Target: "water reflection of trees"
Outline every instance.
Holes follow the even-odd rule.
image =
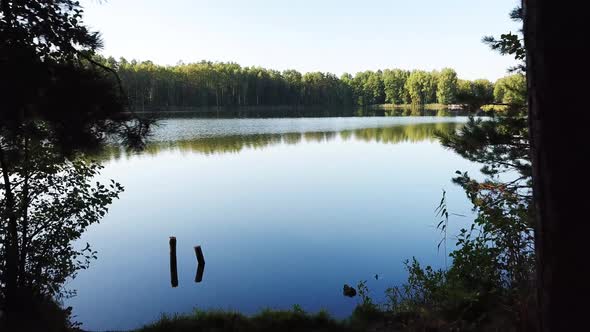
[[[424,141],[435,141],[435,132],[448,132],[456,130],[462,124],[456,123],[423,123],[419,124],[401,125],[378,128],[366,128],[338,131],[262,134],[222,136],[163,142],[151,142],[141,154],[154,156],[164,151],[176,151],[209,155],[231,153],[238,153],[245,149],[261,149],[271,146],[281,144],[295,145],[304,142],[316,143],[332,141],[337,139],[394,144],[409,142],[414,143]],[[97,157],[102,160],[116,160],[133,155],[116,146],[110,146]]]

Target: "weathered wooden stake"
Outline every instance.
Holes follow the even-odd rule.
[[[205,264],[205,261],[204,256],[202,251],[201,246],[195,246],[194,248],[198,263],[199,264]]]
[[[170,237],[169,243],[170,249],[170,273],[171,283],[172,287],[177,287],[178,285],[177,261],[176,252],[176,238],[174,237]]]
[[[202,281],[203,276],[204,272],[205,264],[204,256],[202,252],[201,246],[195,246],[194,248],[198,263],[197,269],[197,273],[195,278],[195,282],[198,283]]]

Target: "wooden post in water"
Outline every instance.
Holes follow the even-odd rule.
[[[204,257],[201,247],[202,246],[195,246],[194,248],[197,259],[199,265],[203,264],[204,266],[205,262]]]
[[[197,273],[195,278],[195,282],[197,283],[201,282],[203,277],[205,264],[204,256],[202,251],[201,246],[195,246],[194,248],[198,263],[197,269]]]
[[[170,270],[171,286],[173,287],[177,287],[178,285],[177,262],[176,251],[176,238],[174,237],[170,237],[169,241],[170,251]]]

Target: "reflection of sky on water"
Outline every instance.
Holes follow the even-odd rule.
[[[133,328],[157,319],[161,313],[187,312],[196,307],[234,309],[250,314],[266,307],[290,308],[297,303],[310,312],[325,308],[338,317],[349,316],[357,300],[342,297],[342,285],[365,280],[375,296],[381,299],[384,288],[402,282],[405,276],[402,261],[415,256],[425,263],[441,266],[445,260],[436,248],[440,235],[434,228],[436,219],[433,211],[440,200],[442,188],[447,190],[449,208],[454,212],[470,215],[470,206],[462,191],[450,182],[455,170],[477,171],[477,167],[442,147],[433,139],[385,139],[388,128],[398,128],[390,132],[419,133],[423,118],[393,118],[407,123],[387,124],[369,118],[329,119],[337,122],[330,127],[329,121],[308,119],[309,132],[295,138],[290,120],[248,120],[257,130],[231,123],[233,139],[227,139],[227,145],[240,148],[230,153],[222,153],[226,146],[217,139],[195,139],[189,125],[180,120],[171,126],[158,129],[175,131],[187,147],[159,139],[148,152],[106,162],[103,176],[121,182],[126,189],[103,222],[92,227],[82,240],[93,244],[100,257],[69,286],[78,290],[78,296],[68,301],[86,329],[122,329]],[[177,236],[179,288],[170,288],[168,258],[168,236]],[[207,263],[202,283],[195,284],[196,262],[193,249],[194,245],[202,245]],[[455,218],[451,223],[451,234],[467,222],[469,218]],[[262,149],[256,148],[256,137],[276,138]],[[206,142],[219,145],[204,156]],[[241,145],[239,137],[250,137],[250,145]],[[304,123],[297,123],[299,133],[307,131]],[[261,127],[272,128],[277,132],[262,132]],[[158,137],[175,137],[171,131]],[[377,272],[382,276],[378,281],[372,278]],[[255,121],[271,121],[259,125]]]

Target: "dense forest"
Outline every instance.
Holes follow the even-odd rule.
[[[519,93],[515,92],[526,88],[524,76],[517,74],[505,77],[494,83],[484,79],[471,81],[459,79],[455,70],[448,68],[437,71],[391,69],[359,72],[355,75],[345,73],[339,79],[335,74],[319,72],[300,73],[294,70],[279,71],[257,67],[242,67],[235,63],[214,62],[204,61],[188,64],[180,63],[174,66],[159,66],[150,61],[142,61],[97,57],[99,62],[117,71],[126,90],[131,104],[137,110],[170,110],[201,107],[273,106],[277,105],[304,106],[363,106],[381,104],[404,104],[421,105],[434,103],[443,104],[466,104],[479,106],[492,103],[514,103]]]

